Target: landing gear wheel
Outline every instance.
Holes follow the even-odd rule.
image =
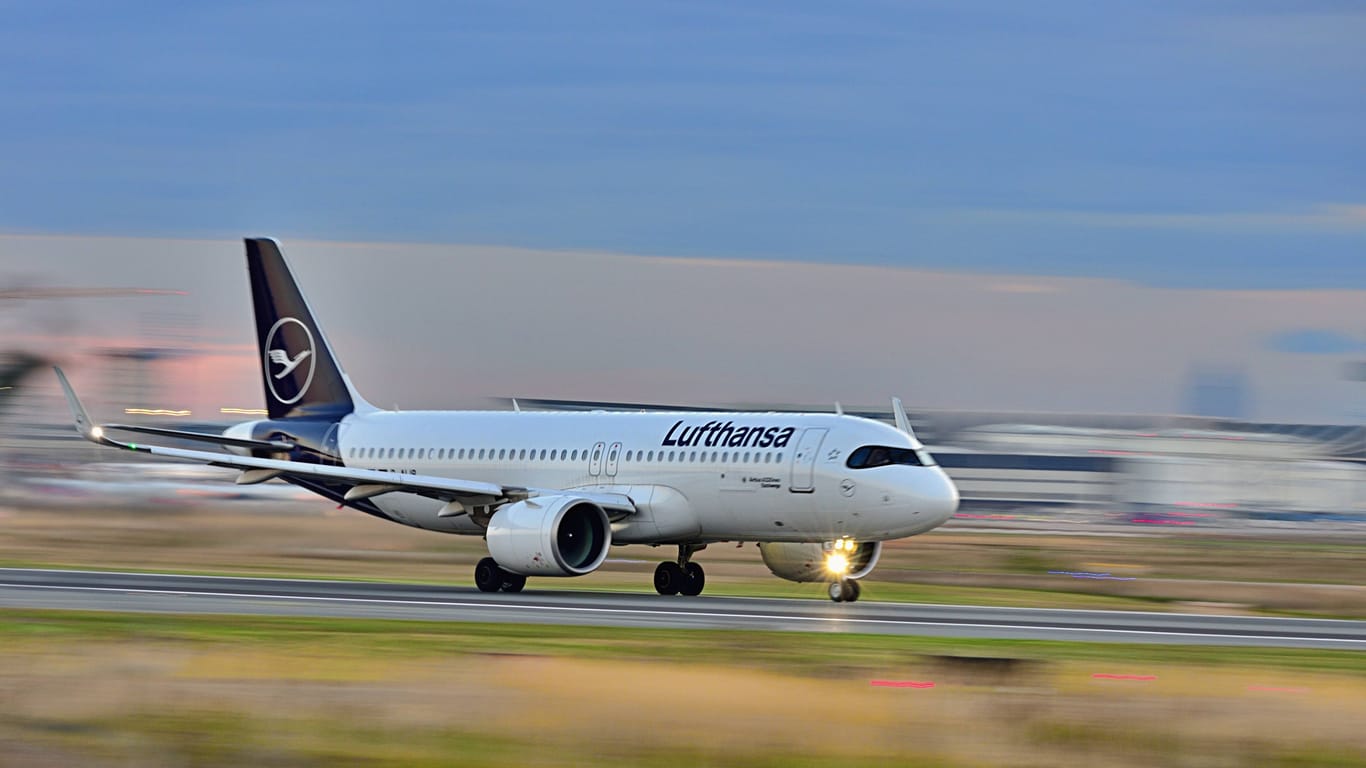
[[[685,583],[680,589],[680,593],[686,596],[697,596],[702,592],[705,585],[705,573],[702,567],[698,564],[694,562],[688,562],[683,568],[683,573],[686,579]]]
[[[526,576],[522,575],[505,572],[501,586],[502,591],[510,593],[518,593],[522,591],[526,584]]]
[[[680,592],[688,582],[683,570],[676,562],[666,561],[657,566],[654,576],[654,585],[658,593],[662,595],[674,595]]]
[[[861,589],[857,581],[851,580],[843,580],[830,583],[828,589],[828,594],[831,600],[837,602],[854,602],[860,597]]]
[[[846,591],[845,602],[854,602],[859,599],[861,592],[861,588],[859,582],[854,580],[849,580],[846,584]]]
[[[502,588],[508,574],[501,569],[493,558],[485,557],[478,562],[475,569],[475,584],[480,591],[488,593],[495,592]]]

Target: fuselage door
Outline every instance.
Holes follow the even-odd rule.
[[[607,448],[606,463],[606,475],[609,477],[616,477],[618,470],[621,446],[623,445],[619,442],[614,442]]]
[[[828,430],[824,428],[808,428],[804,431],[794,452],[792,460],[790,491],[794,492],[807,493],[814,491],[814,467],[821,443]]]
[[[590,458],[589,474],[594,477],[599,476],[602,472],[605,444],[603,442],[598,442],[593,446]]]

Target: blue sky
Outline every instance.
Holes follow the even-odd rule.
[[[1178,287],[1366,287],[1366,5],[1355,2],[774,2],[526,2],[36,3],[0,1],[0,232],[212,237],[267,233],[289,238],[498,244],[650,254],[863,263],[978,271],[1114,277]]]

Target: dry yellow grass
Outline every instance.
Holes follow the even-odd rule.
[[[1133,766],[1166,765],[1348,765],[1366,762],[1366,679],[1359,676],[1244,667],[1212,668],[1174,664],[1119,670],[1157,675],[1152,681],[1104,681],[1093,678],[1095,664],[1062,662],[985,675],[932,658],[913,658],[887,675],[937,683],[930,689],[874,688],[863,668],[815,678],[750,666],[740,654],[732,664],[689,664],[544,656],[407,653],[398,624],[390,652],[264,648],[254,643],[247,651],[228,641],[17,639],[0,658],[0,765],[238,765],[248,762],[295,765],[770,765],[805,764]]]

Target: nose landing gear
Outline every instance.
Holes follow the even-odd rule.
[[[842,579],[830,583],[828,589],[828,594],[831,600],[835,602],[852,602],[857,601],[860,595],[861,591],[858,581],[850,579]]]
[[[825,544],[825,572],[834,579],[829,585],[828,594],[831,600],[837,602],[853,602],[858,599],[861,591],[858,581],[848,576],[852,568],[851,559],[858,550],[859,546],[855,540],[845,537]]]
[[[705,548],[706,544],[700,545],[680,544],[678,561],[668,561],[658,564],[654,574],[654,586],[660,595],[676,595],[695,596],[701,593],[705,585],[705,572],[700,565],[690,560],[692,554]]]

